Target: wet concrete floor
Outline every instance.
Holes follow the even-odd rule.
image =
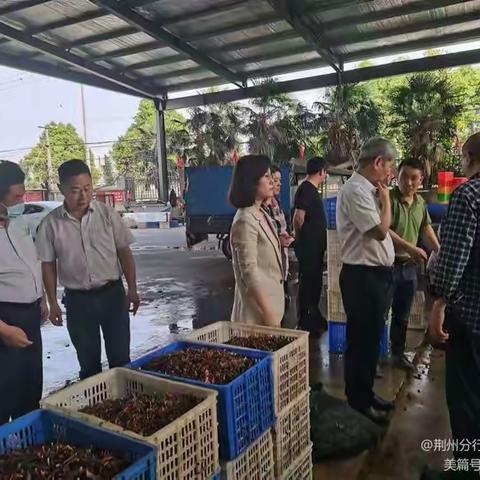
[[[418,480],[426,465],[442,471],[444,459],[450,456],[446,453],[422,450],[422,440],[449,439],[450,434],[445,397],[444,372],[444,353],[423,348],[415,351],[414,347],[420,343],[424,334],[420,332],[409,331],[408,342],[411,352],[417,363],[417,372],[408,376],[391,366],[388,361],[383,362],[381,369],[383,377],[375,381],[375,389],[378,394],[390,400],[396,400],[396,407],[387,430],[380,443],[369,451],[355,457],[342,460],[326,461],[314,466],[314,480]],[[343,369],[343,358],[338,355],[327,355],[328,345],[324,337],[320,342],[311,342],[311,382],[321,381],[328,393],[339,398],[344,398]]]
[[[142,305],[136,317],[131,320],[133,358],[153,348],[178,339],[177,333],[218,321],[229,319],[233,296],[234,283],[230,264],[215,248],[215,241],[208,245],[206,250],[190,252],[184,249],[184,232],[182,228],[171,230],[140,230],[134,233],[136,241],[133,247],[136,260]],[[377,447],[356,457],[320,463],[314,467],[314,480],[394,480],[414,480],[418,478],[423,467],[428,464],[441,469],[447,455],[443,453],[423,452],[421,446],[422,439],[449,439],[448,416],[444,394],[444,362],[442,354],[436,351],[420,360],[418,374],[409,378],[386,363],[382,368],[384,377],[376,381],[376,392],[388,399],[396,398],[397,406],[385,436]],[[65,327],[57,327],[47,324],[42,329],[44,343],[45,393],[60,387],[77,376],[78,364]],[[310,341],[310,371],[312,384],[321,381],[329,394],[343,398],[343,357],[338,355],[329,355],[327,334],[320,341]],[[408,342],[411,352],[420,343],[422,335],[418,332],[409,332]],[[294,322],[294,311],[289,320],[290,327]]]

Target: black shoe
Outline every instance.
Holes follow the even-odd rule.
[[[387,412],[391,411],[395,409],[395,404],[393,401],[389,401],[382,398],[376,395],[374,395],[374,397],[372,401],[372,405],[376,410],[381,411]]]
[[[389,417],[385,411],[381,411],[373,407],[371,407],[364,409],[357,409],[357,411],[369,419],[373,422],[379,425],[385,425],[389,423]]]
[[[413,363],[408,360],[404,355],[399,355],[401,356],[392,356],[392,363],[395,368],[401,369],[406,371],[407,372],[414,372],[416,369]]]

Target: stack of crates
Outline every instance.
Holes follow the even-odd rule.
[[[408,328],[414,330],[425,330],[426,326],[425,319],[425,295],[423,291],[417,291],[415,295],[414,301],[412,306],[408,323]]]
[[[116,368],[99,374],[72,385],[42,400],[41,404],[43,408],[84,423],[86,425],[102,428],[117,435],[153,446],[156,476],[120,477],[142,480],[157,479],[186,480],[209,480],[216,479],[219,471],[219,445],[217,433],[217,393],[212,390],[156,377],[124,368]],[[94,416],[80,411],[84,407],[94,405],[105,400],[124,398],[137,393],[186,395],[198,398],[199,403],[174,421],[151,435],[146,437]]]
[[[452,191],[452,182],[454,178],[454,172],[449,172],[443,171],[438,173],[438,180],[437,199],[439,203],[445,204],[449,202]]]
[[[341,354],[345,352],[346,346],[346,315],[343,305],[339,283],[339,278],[342,265],[341,258],[341,248],[340,241],[336,227],[336,205],[337,197],[324,198],[324,203],[327,219],[327,271],[328,277],[327,306],[329,326],[329,353]],[[386,325],[381,342],[381,355],[385,357],[388,353],[388,325]]]
[[[285,337],[293,339],[288,345],[270,354],[272,358],[272,365],[276,420],[272,429],[259,438],[246,452],[235,459],[222,464],[222,477],[227,480],[249,480],[254,478],[261,480],[308,480],[312,478],[312,467],[310,433],[309,374],[308,347],[308,333],[302,331],[258,326],[254,325],[228,322],[219,322],[189,333],[184,337],[188,340],[220,344],[226,344],[233,337],[246,337],[263,335]],[[256,351],[244,348],[244,351]]]
[[[231,480],[246,480],[251,478],[266,479],[273,479],[273,450],[273,442],[269,431],[275,422],[274,396],[272,366],[272,356],[267,352],[225,345],[188,341],[179,341],[149,353],[128,365],[133,369],[142,369],[147,374],[213,390],[218,393],[217,412],[222,477]],[[198,349],[223,350],[250,358],[255,360],[255,364],[228,384],[216,384],[149,371],[146,367],[153,359],[186,349]]]
[[[452,194],[457,187],[469,180],[465,177],[455,177],[453,172],[438,172],[438,178],[437,199],[440,204],[448,204],[450,200]]]
[[[129,467],[115,476],[113,480],[154,480],[158,478],[156,474],[156,449],[151,445],[99,427],[85,423],[61,414],[44,410],[36,410],[9,423],[0,426],[0,455],[6,455],[14,451],[36,446],[53,444],[59,442],[65,443],[80,448],[96,448],[121,455],[132,463]]]
[[[343,306],[339,282],[339,278],[342,265],[340,243],[336,229],[336,209],[337,197],[325,198],[324,202],[327,219],[327,273],[328,277],[327,302],[327,307],[329,326],[329,349],[330,353],[343,353],[345,346],[346,315]]]

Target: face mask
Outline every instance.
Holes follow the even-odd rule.
[[[7,212],[7,215],[9,219],[13,219],[18,217],[22,215],[24,212],[25,208],[25,204],[22,202],[15,205],[9,207],[2,203],[2,205],[6,208]]]

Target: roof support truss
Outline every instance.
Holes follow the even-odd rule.
[[[11,2],[7,5],[0,7],[0,15],[3,15],[20,11],[29,8],[45,3],[49,2],[51,0],[28,0],[18,1]]]
[[[157,93],[148,87],[119,74],[113,72],[90,61],[73,54],[46,42],[30,36],[21,31],[10,26],[0,21],[0,34],[10,39],[38,50],[50,56],[61,60],[71,65],[82,69],[89,72],[95,76],[114,83],[139,94],[146,97],[154,98]]]
[[[355,69],[342,72],[342,84],[348,84],[371,80],[379,78],[459,66],[480,63],[480,49],[468,51],[459,52],[391,63],[389,64]],[[166,100],[166,109],[168,110],[243,100],[261,95],[262,87],[255,86],[247,88],[237,89]],[[337,73],[323,75],[280,82],[276,83],[276,93],[286,93],[335,86],[339,82]]]
[[[83,72],[46,64],[46,63],[7,54],[0,53],[0,64],[17,69],[31,72],[52,77],[60,78],[64,80],[76,82],[125,94],[143,97],[140,93],[116,84],[107,80],[101,78],[97,78]]]
[[[324,60],[337,72],[342,70],[342,65],[331,50],[325,47],[321,35],[319,35],[302,19],[301,12],[296,5],[296,0],[269,0],[269,2],[277,13],[278,12],[284,20],[288,22],[294,30],[298,32],[309,44],[311,44]]]
[[[129,8],[114,0],[89,0],[98,6],[102,7],[158,41],[163,42],[179,52],[183,53],[200,65],[226,80],[239,86],[243,86],[244,80],[242,76],[230,70],[218,62],[207,55],[192,47],[189,43],[174,35],[157,22],[153,22],[138,14]]]

